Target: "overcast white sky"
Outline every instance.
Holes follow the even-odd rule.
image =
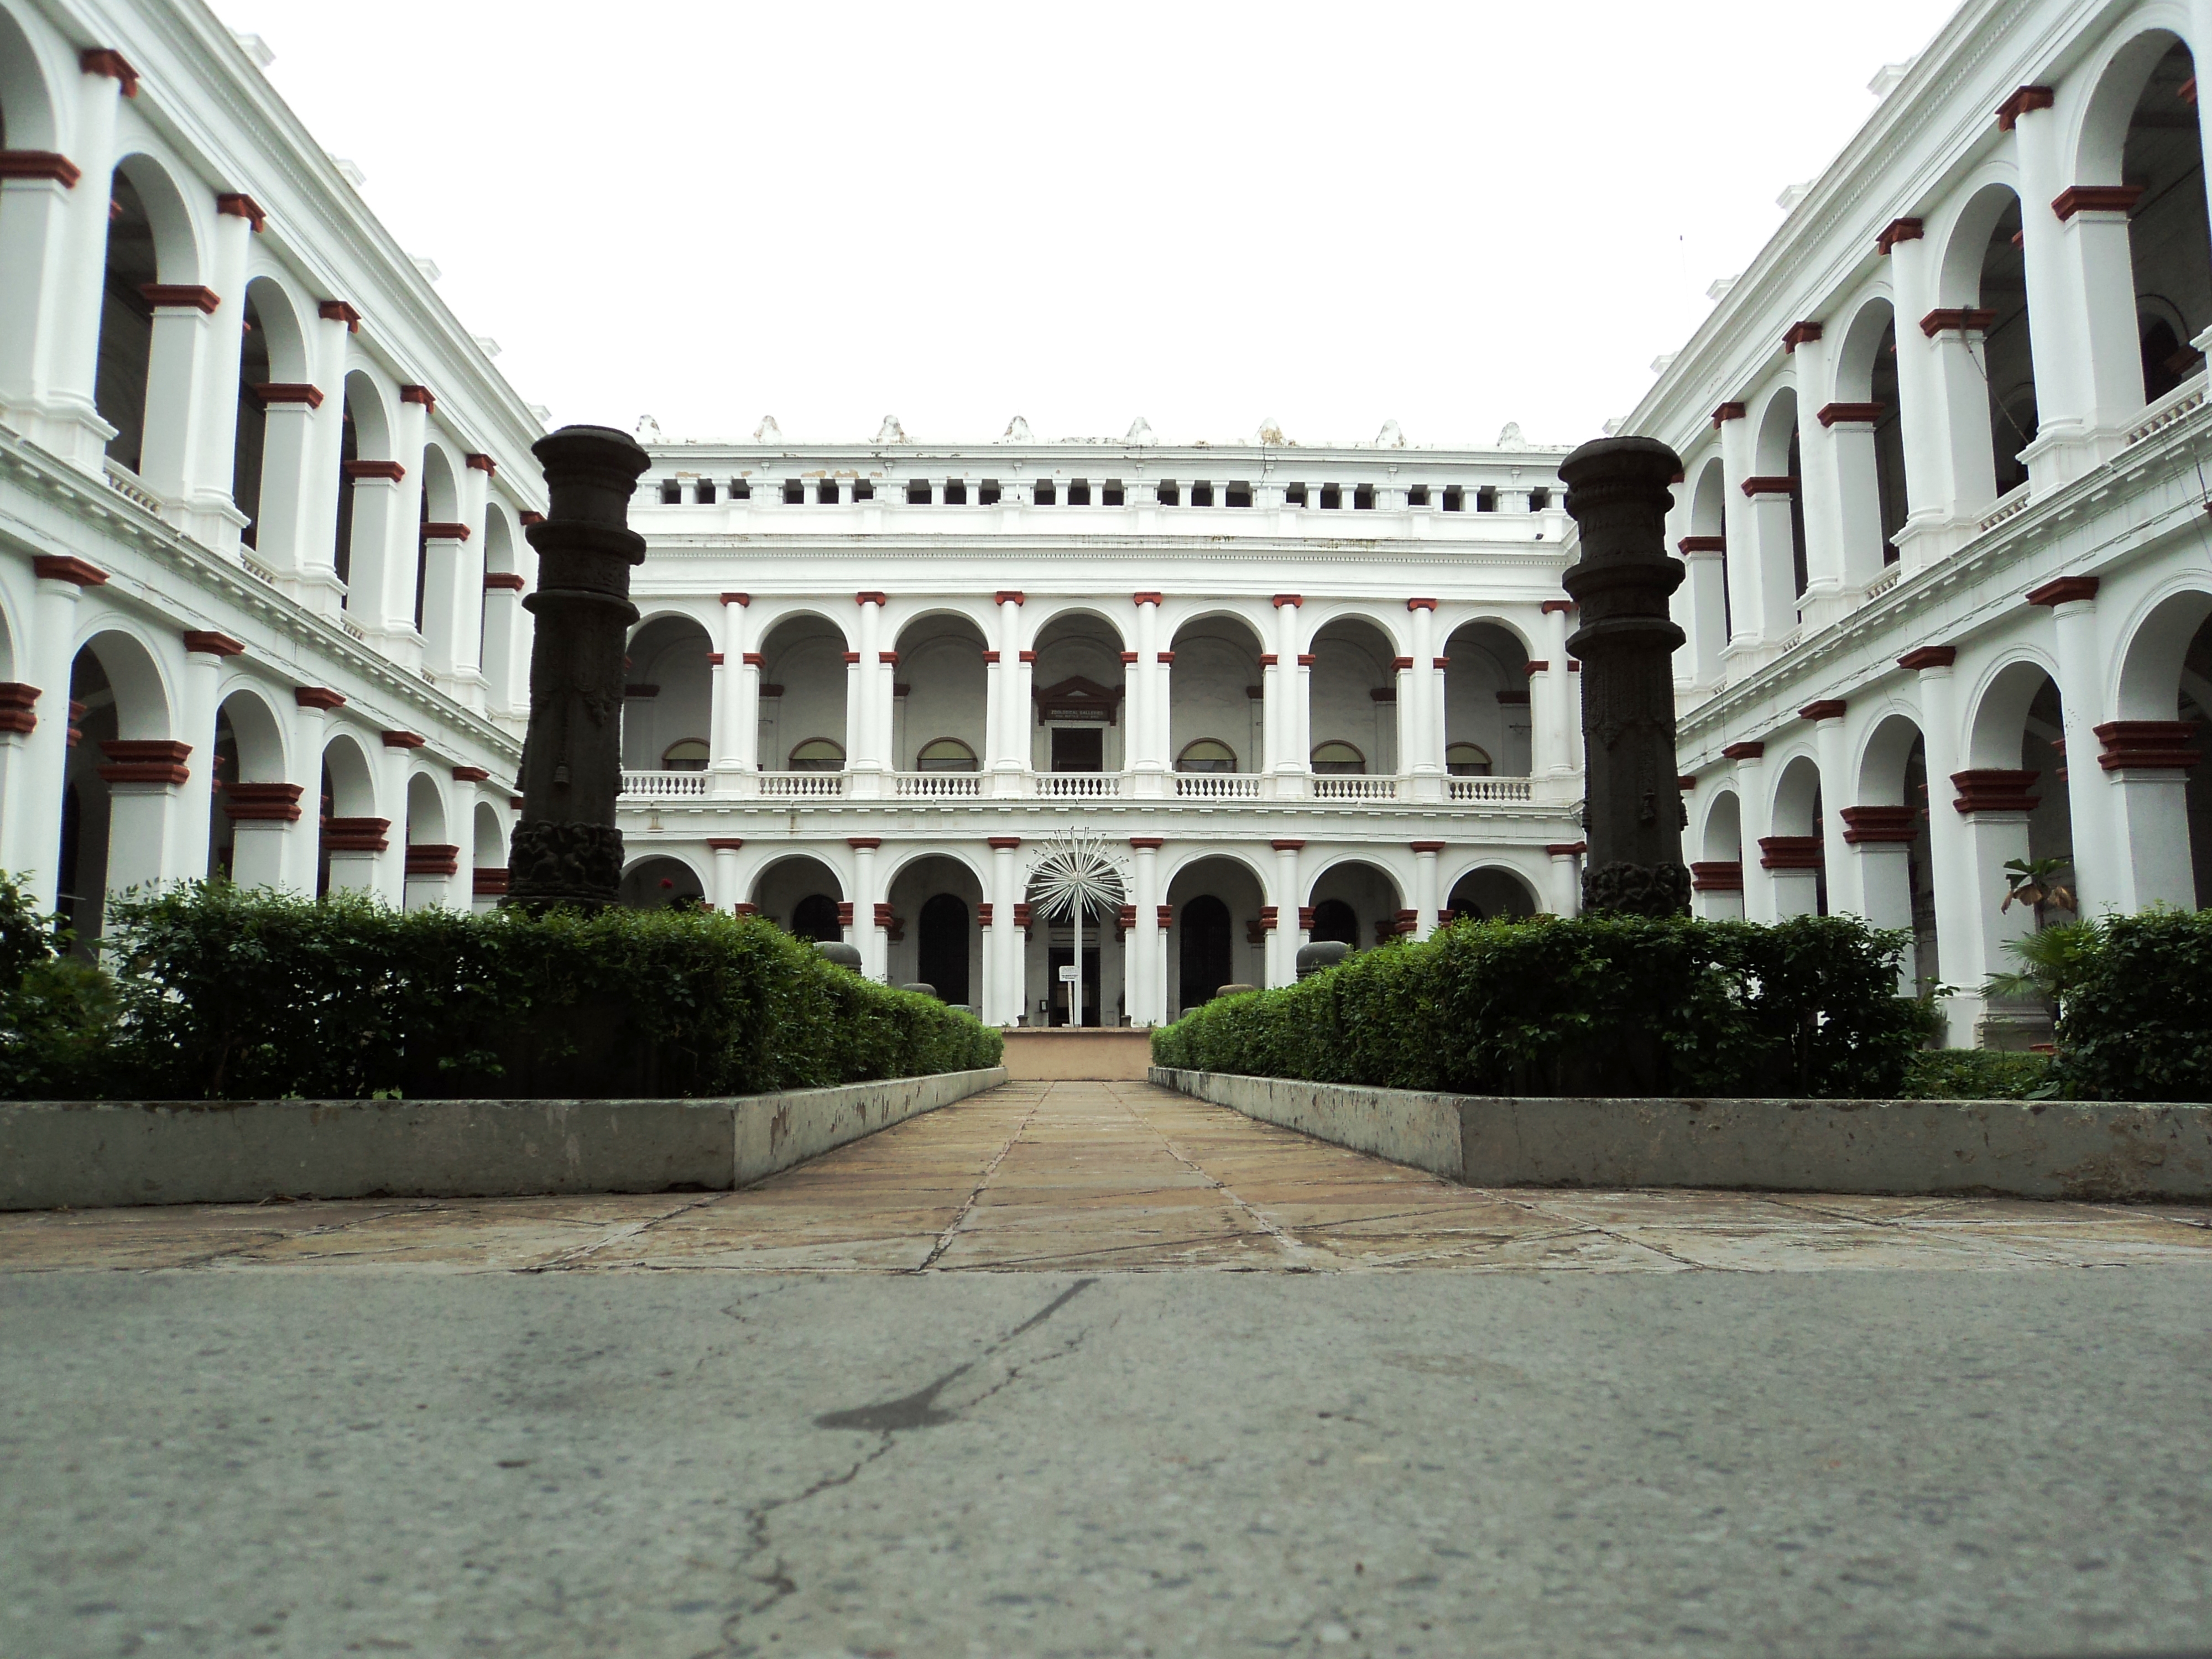
[[[1041,437],[1120,434],[1142,413],[1163,440],[1248,438],[1271,415],[1295,441],[1364,442],[1395,417],[1414,444],[1489,443],[1512,420],[1536,441],[1578,441],[1631,407],[1707,310],[1706,284],[1742,269],[1779,222],[1782,188],[1817,175],[1874,107],[1868,79],[1926,44],[1953,0],[1709,0],[1434,4],[763,4],[382,0],[369,12],[325,0],[215,0],[227,22],[268,40],[273,82],[330,150],[364,168],[367,200],[408,250],[441,266],[441,293],[471,331],[501,342],[501,369],[556,419],[629,426],[650,411],[670,436],[744,436],[769,412],[793,438],[864,440],[892,412],[919,442],[990,439],[1018,411]]]

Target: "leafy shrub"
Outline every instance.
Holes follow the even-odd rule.
[[[131,1097],[590,1097],[748,1094],[996,1065],[1003,1047],[999,1033],[932,999],[883,988],[828,963],[767,921],[701,911],[496,912],[480,916],[439,908],[401,913],[358,894],[312,898],[207,882],[115,905],[113,1040],[98,1092]]]
[[[2058,1055],[2056,1072],[2068,1094],[2076,1098],[2190,1102],[2212,1101],[2212,911],[2185,912],[2160,908],[2133,916],[2108,917],[2094,922],[2094,946],[2077,952],[2055,1030]]]
[[[1928,1024],[1923,1010],[1895,993],[1904,937],[1847,917],[1797,918],[1776,925],[1598,917],[1454,924],[1425,941],[1364,952],[1297,985],[1215,1001],[1154,1035],[1154,1060],[1162,1066],[1474,1094],[1892,1097]]]
[[[95,1091],[111,1061],[116,1004],[112,983],[95,965],[65,955],[70,938],[58,917],[40,915],[15,880],[0,876],[0,1099],[78,1096]]]
[[[1911,1055],[1899,1097],[1920,1099],[2033,1099],[2051,1097],[2059,1087],[2051,1056],[2044,1054],[1939,1048]]]

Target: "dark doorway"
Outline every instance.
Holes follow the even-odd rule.
[[[1232,982],[1231,918],[1227,907],[1219,898],[1206,894],[1183,903],[1175,921],[1180,938],[1181,1008],[1187,1012],[1210,1000],[1222,984]]]
[[[1103,771],[1103,730],[1097,727],[1077,728],[1055,727],[1051,729],[1051,770],[1056,773],[1098,773]]]
[[[1060,980],[1060,969],[1074,963],[1073,945],[1048,947],[1048,975],[1050,995],[1050,1024],[1054,1026],[1069,1025],[1070,987]],[[1099,1025],[1100,988],[1098,951],[1087,946],[1083,954],[1082,981],[1084,1025],[1093,1027]]]
[[[969,913],[968,905],[957,896],[942,892],[929,898],[921,907],[917,954],[918,977],[933,987],[939,1000],[950,1004],[969,1004]]]
[[[1310,938],[1314,942],[1340,942],[1357,949],[1359,944],[1357,916],[1349,903],[1340,899],[1323,900],[1314,908],[1314,919]]]
[[[790,932],[797,938],[815,942],[842,940],[842,931],[837,918],[837,902],[825,895],[815,894],[800,900],[794,908]]]

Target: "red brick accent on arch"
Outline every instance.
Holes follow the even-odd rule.
[[[82,177],[82,170],[63,155],[56,152],[22,150],[0,150],[0,179],[31,179],[47,180],[61,184],[65,188],[73,188]]]
[[[882,843],[881,837],[860,836],[857,837],[848,837],[848,847],[857,850],[870,850],[879,848]]]
[[[459,872],[459,848],[455,844],[409,844],[404,857],[404,874],[410,878],[449,878]]]
[[[1909,843],[1917,838],[1922,815],[1918,808],[1899,806],[1859,806],[1842,808],[1839,816],[1845,826],[1843,837],[1847,844]]]
[[[842,929],[854,926],[854,906],[852,902],[839,902],[836,907],[836,923]]]
[[[1545,849],[1547,854],[1553,857],[1580,856],[1587,852],[1587,842],[1577,842],[1571,843],[1561,843],[1547,845]]]
[[[1171,930],[1174,916],[1174,906],[1165,903],[1162,903],[1156,906],[1156,916],[1157,925],[1161,931]]]
[[[2027,602],[2033,605],[2053,607],[2068,603],[2092,600],[2097,596],[2101,579],[2093,576],[2074,576],[2056,579],[2032,590],[2026,595]]]
[[[96,768],[100,776],[110,783],[182,785],[190,775],[185,763],[191,752],[191,745],[170,740],[106,739],[99,744],[108,763]]]
[[[313,708],[327,712],[345,705],[347,698],[330,688],[303,686],[295,689],[295,705],[303,708]]]
[[[1001,662],[1001,653],[995,649],[989,649],[982,653],[983,660],[987,665],[996,665]]]
[[[1261,653],[1259,659],[1259,663],[1263,668],[1275,666],[1279,665],[1279,657],[1276,653]]]
[[[37,724],[35,708],[40,690],[24,683],[0,683],[0,732],[27,734],[34,731]]]
[[[2124,185],[2076,185],[2069,187],[2053,200],[2052,210],[2057,217],[2063,222],[2080,212],[2094,211],[2130,212],[2143,193],[2142,186]]]
[[[1694,862],[1690,866],[1694,891],[1741,891],[1743,887],[1742,866],[1740,861]]]
[[[1684,556],[1705,553],[1724,553],[1726,550],[1726,540],[1724,537],[1716,535],[1685,536],[1678,541],[1678,551]]]
[[[1764,741],[1746,741],[1727,745],[1722,751],[1724,757],[1732,760],[1757,759],[1763,757],[1765,747]]]
[[[488,573],[483,580],[486,592],[499,591],[524,592],[526,580],[518,573]]]
[[[394,482],[404,480],[407,471],[403,464],[393,460],[354,459],[342,462],[342,475],[349,480],[376,479]]]
[[[426,746],[428,739],[424,735],[405,731],[388,730],[381,733],[383,745],[387,748],[412,750]]]
[[[1814,722],[1842,718],[1847,711],[1846,701],[1840,699],[1823,699],[1808,704],[1799,710],[1800,719]]]
[[[1442,853],[1448,843],[1439,841],[1425,841],[1410,843],[1410,849],[1417,854]]]
[[[1572,599],[1553,599],[1543,601],[1540,608],[1543,614],[1564,613],[1575,614],[1578,610],[1577,603]]]
[[[1771,836],[1759,839],[1761,867],[1770,870],[1815,870],[1823,866],[1825,860],[1821,840],[1819,836]]]
[[[36,556],[33,560],[34,576],[40,580],[56,580],[71,583],[81,588],[103,585],[109,580],[108,574],[85,561],[71,556]]]
[[[1307,843],[1303,840],[1274,840],[1271,844],[1273,850],[1277,852],[1302,850]]]
[[[1550,664],[1548,659],[1529,659],[1524,663],[1524,672],[1527,677],[1532,678],[1538,674],[1549,672]]]
[[[423,540],[447,540],[465,542],[471,538],[471,528],[466,523],[431,521],[422,525],[420,533]]]
[[[1129,837],[1129,844],[1134,850],[1158,850],[1164,847],[1164,838],[1157,836]]]
[[[1406,607],[1409,612],[1425,610],[1433,612],[1438,608],[1438,601],[1433,598],[1412,598],[1406,600]]]
[[[96,75],[119,81],[121,95],[125,98],[136,98],[139,88],[139,74],[118,51],[108,48],[88,48],[82,52],[80,58],[81,72],[87,75]]]
[[[2093,727],[2103,748],[2099,764],[2103,770],[2188,770],[2203,759],[2202,750],[2190,744],[2198,727],[2195,721],[2116,721]]]
[[[706,658],[710,667],[720,667],[726,665],[726,653],[720,652],[710,652]]]
[[[1970,307],[1931,309],[1921,320],[1919,325],[1924,336],[1931,338],[1943,331],[1984,332],[1994,325],[1996,316],[1993,310]]]
[[[988,928],[994,926],[995,913],[995,906],[991,901],[984,901],[978,903],[976,909],[976,919],[979,927]]]
[[[331,817],[322,820],[322,845],[330,853],[364,853],[380,854],[387,850],[389,819],[374,817]]]
[[[1839,423],[1877,423],[1887,410],[1886,405],[1876,402],[1856,403],[1838,403],[1827,404],[1816,411],[1815,418],[1825,428],[1832,428]]]
[[[1778,495],[1794,495],[1799,492],[1799,481],[1794,477],[1778,475],[1749,477],[1744,479],[1741,486],[1742,493],[1747,497]]]
[[[881,606],[887,603],[887,597],[883,592],[871,590],[857,592],[855,596],[856,605],[866,605],[872,604]]]
[[[848,651],[842,653],[842,659],[847,665],[851,665],[859,664],[860,660],[860,653],[855,651]]]
[[[1163,602],[1164,596],[1160,592],[1139,592],[1133,596],[1134,603],[1139,605],[1158,605]]]
[[[1957,792],[1954,806],[1962,816],[1984,812],[2030,812],[2041,798],[2034,792],[2040,775],[2030,770],[1983,769],[1953,773],[1951,781]]]
[[[1414,659],[1409,656],[1401,656],[1392,659],[1392,668],[1398,671],[1409,670],[1414,666]]]
[[[221,633],[210,630],[185,630],[181,636],[188,653],[225,658],[242,654],[246,648],[242,642]]]
[[[418,404],[424,409],[426,416],[434,413],[437,400],[434,393],[427,386],[420,385],[404,385],[398,389],[401,403]]]
[[[1157,661],[1160,664],[1171,666],[1175,659],[1175,653],[1171,651],[1156,652]]]
[[[1924,234],[1923,221],[1916,217],[1899,217],[1893,220],[1876,234],[1875,244],[1879,254],[1886,258],[1898,243],[1921,240]]]
[[[1272,596],[1272,603],[1274,607],[1280,608],[1286,606],[1297,607],[1303,605],[1303,595],[1292,593],[1279,593]]]
[[[1300,906],[1298,912],[1298,929],[1303,932],[1310,932],[1315,923],[1315,906]]]
[[[764,667],[765,664],[764,653],[758,652],[746,652],[742,654],[742,661],[744,665]]]
[[[203,288],[198,283],[139,283],[139,293],[156,311],[165,307],[205,312],[208,316],[215,316],[215,307],[224,302],[212,288]]]
[[[1713,427],[1717,429],[1726,421],[1745,418],[1747,412],[1747,404],[1741,401],[1731,401],[1723,403],[1716,408],[1711,417]]]
[[[1677,778],[1678,792],[1686,793],[1693,791],[1697,786],[1698,779],[1692,775],[1682,775]]]
[[[495,459],[488,453],[474,453],[465,456],[465,467],[483,471],[489,477],[496,477],[497,465]]]
[[[720,602],[726,606],[734,605],[743,607],[750,605],[750,597],[748,593],[739,592],[724,592],[720,595]]]
[[[507,894],[510,872],[504,866],[475,866],[471,872],[471,896],[482,897],[503,897]]]
[[[225,784],[222,792],[224,813],[234,821],[296,823],[301,816],[300,800],[303,792],[301,785],[276,782],[246,782]]]
[[[745,842],[742,838],[732,837],[708,838],[707,844],[711,851],[731,850],[741,850]]]
[[[1021,838],[1018,836],[994,836],[988,838],[987,846],[994,850],[1016,848],[1021,845]]]
[[[2055,90],[2048,86],[2032,85],[2020,87],[1998,106],[1995,112],[1999,131],[2011,131],[2020,117],[2031,112],[2054,107]]]
[[[1121,653],[1121,660],[1125,665],[1133,665],[1138,663],[1140,659],[1140,653],[1132,651],[1126,651]]]
[[[455,766],[451,769],[451,775],[454,781],[465,782],[477,782],[488,781],[490,775],[487,769],[473,766]]]
[[[264,230],[267,214],[250,195],[239,192],[224,192],[216,195],[216,210],[222,216],[242,218],[247,220],[253,233],[258,234]]]
[[[1781,337],[1785,355],[1793,355],[1798,345],[1820,341],[1823,337],[1823,326],[1820,322],[1808,320],[1795,323]]]
[[[899,663],[899,654],[895,651],[879,651],[878,654],[879,664],[895,666]]]
[[[1025,664],[1034,664],[1037,659],[1037,653],[1034,650],[1023,650],[1018,653],[1019,662]]]
[[[357,332],[362,320],[361,314],[349,304],[342,301],[329,300],[319,302],[318,315],[324,320],[340,321],[345,324],[349,332]]]
[[[1929,668],[1948,668],[1955,663],[1957,650],[1954,646],[1927,646],[1917,648],[1897,659],[1899,666],[1911,672],[1917,672]]]
[[[1001,590],[994,592],[994,604],[1000,605],[1012,603],[1018,606],[1025,604],[1025,592],[1016,590]]]
[[[1314,666],[1317,659],[1316,653],[1298,653],[1296,659],[1297,665],[1304,667]]]
[[[1013,907],[1015,926],[1025,931],[1032,926],[1031,906],[1026,902],[1018,902]]]

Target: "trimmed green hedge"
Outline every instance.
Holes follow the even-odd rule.
[[[1921,1006],[1896,994],[1904,937],[1850,918],[1797,918],[1775,926],[1607,917],[1457,923],[1425,940],[1368,951],[1297,985],[1212,1001],[1153,1036],[1155,1063],[1170,1066],[1411,1089],[1490,1095],[1894,1097],[1929,1026]]]
[[[2070,953],[2054,1033],[2058,1053],[2056,1069],[2065,1093],[2077,1098],[2181,1102],[2212,1102],[2212,912],[2157,908],[2132,916],[2109,917],[2085,924],[2093,934],[2086,948]]]
[[[113,978],[56,965],[51,931],[38,949],[24,942],[38,928],[15,891],[0,895],[0,1089],[14,1098],[604,1097],[739,1095],[996,1066],[1004,1048],[1000,1033],[935,1000],[864,981],[763,921],[690,910],[468,914],[440,908],[403,913],[356,895],[318,899],[204,883],[112,907]],[[61,975],[82,990],[69,1019],[50,1018],[35,1002],[36,981]]]
[[[1912,1099],[2041,1099],[2055,1097],[2060,1086],[2050,1054],[1973,1049],[1937,1049],[1913,1054],[1899,1097]]]

